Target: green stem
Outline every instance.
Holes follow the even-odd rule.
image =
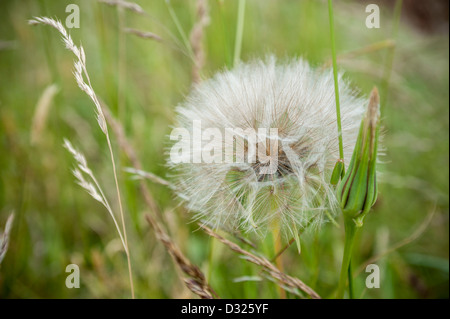
[[[170,15],[177,29],[188,52],[189,57],[195,62],[193,50],[189,40],[173,8],[170,1],[166,0],[166,4],[168,8],[169,12]]]
[[[208,283],[211,283],[212,275],[214,260],[214,254],[215,240],[213,236],[212,238],[211,236],[210,241],[209,249],[208,260],[207,277]]]
[[[341,119],[340,108],[340,102],[339,93],[338,78],[337,63],[335,43],[334,22],[333,11],[332,0],[328,0],[329,19],[332,56],[333,71],[335,91],[336,107],[337,123],[338,131],[339,147],[339,151],[340,159],[344,160],[343,144],[342,131]]]
[[[242,45],[243,29],[244,28],[245,6],[246,0],[239,0],[238,13],[238,18],[237,25],[235,42],[234,55],[233,66],[236,67],[240,60],[241,49]]]
[[[125,107],[125,95],[126,73],[126,39],[125,34],[123,30],[126,24],[125,19],[125,14],[124,9],[118,6],[117,8],[118,22],[119,27],[118,34],[118,68],[117,91],[118,117],[120,122],[124,123],[125,127],[125,116],[126,112]]]
[[[345,242],[343,259],[341,269],[339,282],[337,295],[337,299],[343,299],[346,286],[352,252],[354,244],[355,235],[356,233],[357,227],[352,218],[344,216],[345,232]]]
[[[352,259],[350,259],[348,270],[348,285],[349,299],[354,299],[353,286],[352,268]]]
[[[271,255],[275,255],[282,247],[281,246],[281,242],[280,225],[278,219],[275,223],[272,233],[273,241],[273,254]],[[281,271],[283,272],[284,271],[283,267],[282,256],[278,256],[275,260],[276,267]],[[278,285],[277,286],[277,287],[280,299],[286,299],[286,292],[283,288]]]

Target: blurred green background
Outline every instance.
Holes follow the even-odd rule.
[[[141,15],[91,0],[38,0],[4,1],[0,3],[0,202],[0,227],[2,231],[9,213],[16,212],[9,250],[0,268],[0,298],[130,298],[126,258],[111,220],[104,208],[77,185],[71,173],[74,161],[62,146],[64,136],[83,152],[111,202],[116,205],[115,189],[105,139],[96,122],[91,101],[77,86],[73,78],[73,55],[64,48],[57,31],[45,26],[30,27],[26,21],[35,16],[49,16],[65,21],[67,4],[79,4],[81,27],[70,31],[75,43],[82,43],[86,51],[88,70],[96,93],[108,104],[122,123],[146,170],[164,177],[168,175],[164,153],[174,116],[174,108],[190,90],[192,65],[165,0],[138,1],[148,15]],[[382,253],[384,257],[375,261],[381,271],[381,288],[366,289],[364,271],[355,278],[355,296],[363,298],[448,298],[449,294],[449,78],[448,1],[404,1],[397,37],[384,121],[384,152],[379,199],[360,236],[354,263],[355,270],[372,257]],[[280,57],[302,56],[318,67],[331,58],[327,1],[247,0],[246,5],[241,57],[243,61],[273,53]],[[334,1],[337,52],[344,57],[337,62],[347,78],[366,96],[374,85],[382,87],[381,96],[387,96],[382,84],[390,48],[382,46],[354,56],[345,54],[392,38],[394,1]],[[155,238],[143,217],[147,209],[133,179],[122,169],[130,165],[114,143],[123,195],[137,298],[178,298],[195,297],[184,286],[166,250]],[[337,285],[343,249],[343,231],[328,223],[319,230],[302,235],[302,252],[299,257],[294,244],[282,255],[286,273],[299,277],[324,297],[332,297]],[[219,243],[215,243],[212,257],[211,284],[221,298],[279,298],[277,287],[271,281],[240,281],[245,276],[259,277],[259,268],[248,263]],[[232,65],[236,32],[238,0],[208,0],[210,21],[205,30],[204,46],[205,56],[204,78]],[[207,272],[211,239],[200,230],[167,187],[148,182],[172,237],[189,258]],[[187,35],[196,21],[196,1],[171,0],[171,5]],[[367,29],[365,5],[377,2],[381,11],[381,28]],[[81,289],[67,289],[65,267],[72,262],[80,266]],[[161,43],[121,32],[125,27],[154,32],[166,41]],[[50,100],[42,99],[45,89],[54,84],[58,90]],[[256,238],[251,238],[270,259],[270,254]],[[48,110],[36,112],[38,104],[43,103]]]

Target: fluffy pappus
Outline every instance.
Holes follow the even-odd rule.
[[[302,59],[293,59],[279,63],[273,56],[263,60],[257,60],[247,63],[242,63],[232,70],[220,72],[210,79],[196,85],[184,101],[177,108],[177,127],[188,131],[191,137],[195,135],[193,123],[200,121],[203,132],[211,127],[221,132],[222,140],[213,140],[217,135],[205,136],[199,141],[177,139],[177,149],[188,150],[179,161],[168,160],[172,171],[176,193],[186,202],[186,207],[195,214],[196,218],[213,227],[233,231],[240,229],[264,234],[267,229],[279,227],[290,237],[306,227],[319,225],[334,214],[337,206],[333,188],[329,182],[331,173],[339,156],[338,137],[333,77],[330,69],[325,70],[315,69]],[[350,160],[367,100],[359,97],[341,77],[339,83],[342,130],[346,163]],[[265,156],[265,160],[226,162],[226,154],[231,148],[234,160],[242,159],[242,155],[236,151],[239,145],[243,149],[245,160],[251,153],[250,141],[247,135],[238,133],[231,141],[224,138],[227,129],[254,130],[258,141],[266,141],[266,145],[257,147]],[[219,146],[220,152],[213,163],[194,163],[193,159],[200,150],[216,150],[213,146]],[[276,162],[276,169],[268,173],[261,173],[261,167],[268,167],[268,160]],[[278,130],[276,135],[269,132],[270,128]]]

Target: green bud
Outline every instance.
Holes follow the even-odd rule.
[[[374,88],[371,93],[369,104],[366,114],[361,123],[358,137],[348,169],[344,176],[338,185],[336,190],[338,199],[345,217],[352,218],[358,226],[362,226],[364,218],[376,201],[377,194],[376,166],[379,130],[379,97],[377,88]]]
[[[344,162],[342,159],[338,159],[333,170],[331,177],[330,182],[333,186],[337,185],[337,184],[342,176],[344,171]]]

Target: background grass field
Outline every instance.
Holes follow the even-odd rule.
[[[56,31],[48,27],[27,25],[27,20],[35,16],[51,16],[66,21],[65,7],[71,2],[80,6],[82,27],[70,30],[75,43],[83,43],[93,87],[122,123],[146,170],[167,178],[165,149],[174,119],[174,108],[190,90],[192,63],[164,0],[139,1],[147,16],[111,7],[96,1],[27,0],[23,1],[2,1],[0,6],[0,224],[2,229],[10,212],[16,214],[9,250],[0,268],[0,298],[130,298],[126,258],[111,220],[104,209],[75,183],[70,171],[75,162],[62,146],[64,136],[82,150],[112,203],[116,205],[115,190],[105,140],[96,122],[91,101],[78,88],[72,74],[73,57],[64,48]],[[418,27],[407,11],[410,1],[405,1],[398,34],[388,92],[381,90],[380,95],[387,96],[384,143],[386,156],[382,158],[379,199],[360,236],[354,266],[355,271],[371,257],[389,252],[375,262],[381,268],[381,289],[365,289],[366,273],[362,272],[355,279],[355,296],[365,298],[449,298],[449,72],[448,22],[433,32]],[[331,55],[327,5],[325,1],[247,0],[246,5],[241,57],[244,61],[271,53],[281,58],[302,56],[318,67],[329,60]],[[211,239],[200,230],[167,187],[148,182],[172,237],[186,255],[209,275],[212,286],[222,298],[279,298],[277,286],[264,278],[260,281],[241,280],[260,278],[260,270],[217,242],[210,257]],[[155,238],[143,215],[147,211],[135,181],[122,169],[131,165],[116,147],[137,298],[182,298],[195,296],[184,286],[166,250]],[[343,249],[343,231],[328,223],[317,232],[310,232],[302,236],[302,252],[299,257],[294,244],[283,255],[286,273],[299,277],[324,297],[332,297],[337,285]],[[375,1],[381,8],[381,29],[365,28],[365,1],[335,1],[336,41],[338,56],[392,38],[392,5],[388,1]],[[206,62],[203,72],[204,79],[233,64],[238,2],[209,0],[210,23],[205,30],[204,47]],[[381,87],[390,47],[380,49],[337,60],[347,79],[366,96],[374,85]],[[196,21],[196,1],[171,0],[171,5],[187,35]],[[71,263],[79,264],[81,272],[81,289],[67,289],[65,267]],[[58,88],[44,117],[36,115],[37,106],[46,89],[53,84]],[[167,41],[162,43],[119,32],[125,27],[154,32]],[[274,253],[252,238],[269,258]],[[214,266],[208,271],[209,259]]]

